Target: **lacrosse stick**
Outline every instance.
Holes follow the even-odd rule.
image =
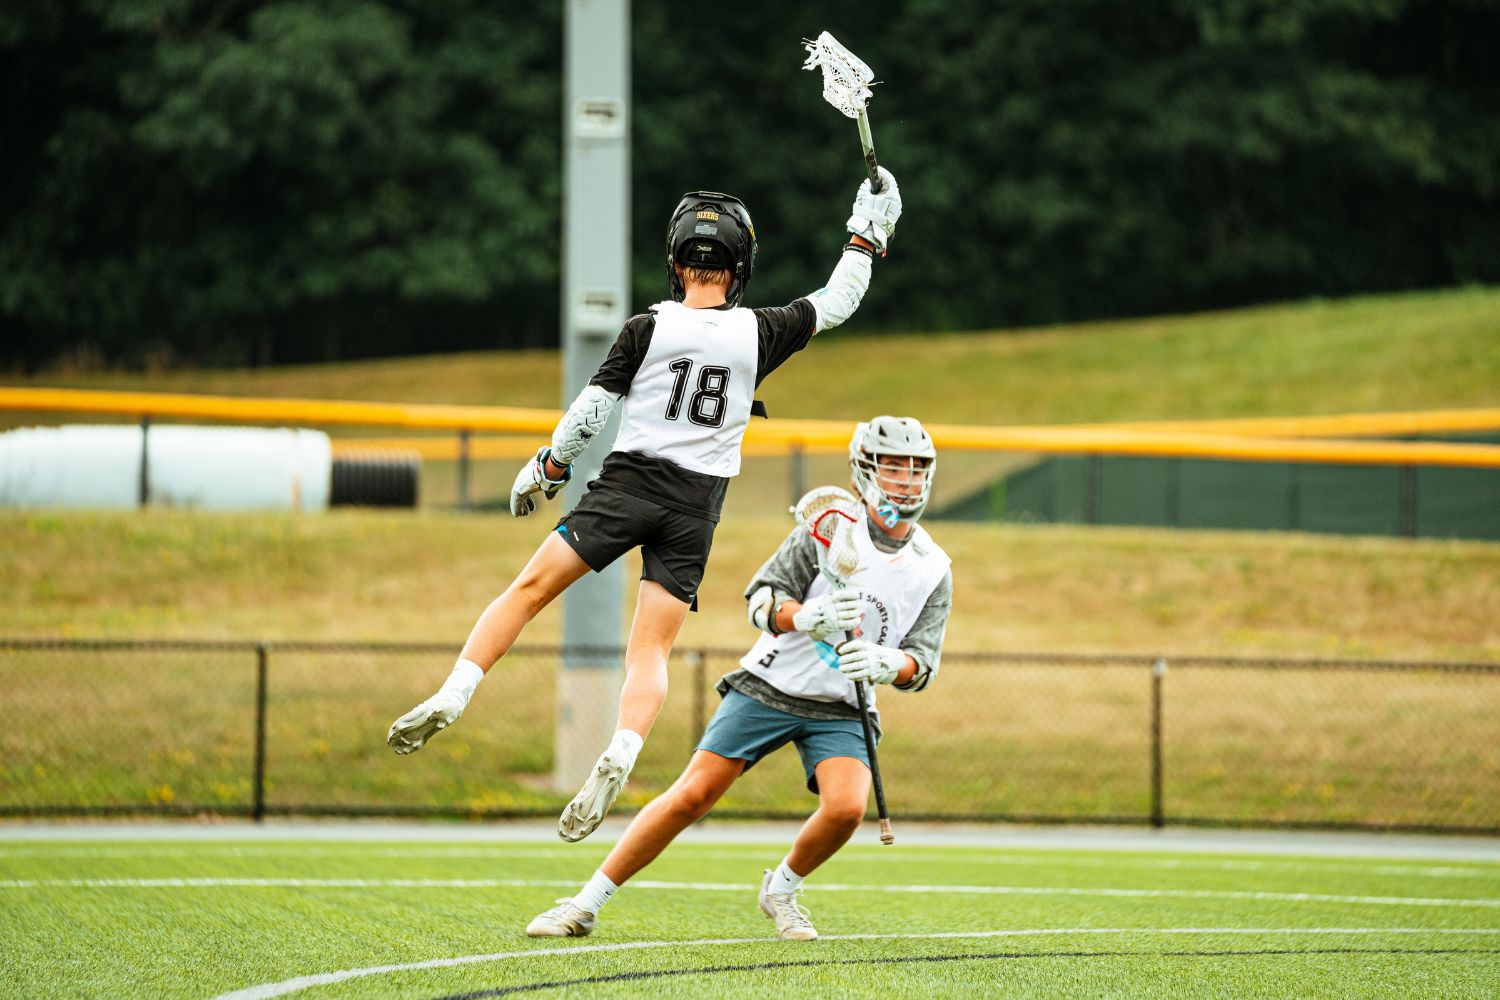
[[[858,505],[853,496],[838,487],[824,487],[808,492],[792,509],[799,524],[806,529],[817,543],[819,570],[836,588],[841,587],[859,570],[860,558],[851,528],[858,523],[853,513]],[[865,682],[854,682],[878,811],[881,843],[888,846],[894,841],[879,768],[872,723],[867,702]]]
[[[821,68],[823,77],[823,98],[844,115],[857,121],[861,143],[872,193],[879,193],[884,186],[878,175],[876,157],[866,107],[871,95],[870,86],[874,83],[872,69],[841,44],[828,31],[823,31],[816,40],[803,39],[803,44],[809,54],[803,66],[804,71]]]

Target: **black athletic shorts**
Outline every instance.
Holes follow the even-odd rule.
[[[600,485],[592,485],[580,502],[557,523],[556,530],[594,572],[598,572],[637,545],[642,548],[643,566],[642,579],[653,580],[696,610],[696,597],[710,551],[716,522],[707,518],[669,509],[653,502]]]

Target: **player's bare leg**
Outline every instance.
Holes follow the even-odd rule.
[[[820,806],[802,827],[787,858],[787,863],[798,875],[805,877],[832,857],[856,832],[865,815],[870,788],[870,770],[862,761],[852,757],[830,757],[818,763],[814,769],[819,788]]]
[[[559,536],[550,533],[510,587],[487,607],[474,626],[451,676],[436,694],[393,722],[386,741],[398,754],[405,755],[420,749],[431,736],[458,721],[480,679],[510,648],[526,623],[590,568]]]
[[[671,787],[651,802],[636,816],[599,869],[614,883],[620,886],[654,860],[682,831],[708,813],[744,770],[745,762],[700,749],[695,752],[688,766]]]
[[[688,612],[689,604],[678,599],[657,582],[643,579],[626,652],[626,674],[620,698],[619,723],[614,739],[599,759],[585,785],[564,810],[559,820],[559,837],[571,843],[582,839],[597,829],[629,775],[639,751],[666,698],[668,656]]]
[[[626,674],[620,698],[619,728],[633,730],[645,740],[665,700],[668,684],[668,657],[689,611],[690,605],[678,599],[659,583],[651,580],[642,580],[626,652]]]
[[[480,665],[486,671],[508,651],[524,627],[570,585],[589,571],[589,567],[556,532],[549,534],[513,583],[484,610],[471,632],[460,656]]]
[[[707,813],[744,770],[745,762],[700,749],[673,785],[644,808],[631,823],[618,844],[580,892],[534,918],[525,931],[531,937],[586,937],[593,929],[598,911],[622,884],[649,864],[688,826]]]
[[[855,833],[863,819],[870,788],[870,769],[861,761],[852,757],[830,757],[815,766],[820,802],[819,808],[804,825],[786,859],[776,870],[766,870],[759,896],[759,904],[766,916],[774,920],[780,937],[791,940],[810,940],[818,937],[808,913],[798,902],[802,879],[831,858]]]

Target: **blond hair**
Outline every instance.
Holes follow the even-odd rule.
[[[695,283],[726,287],[730,284],[731,272],[724,268],[713,268],[684,264],[680,264],[684,283]]]

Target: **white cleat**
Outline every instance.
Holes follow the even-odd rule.
[[[579,842],[596,830],[608,812],[628,777],[629,769],[612,758],[610,750],[606,750],[600,757],[582,789],[564,809],[558,823],[559,836],[564,842]]]
[[[800,887],[790,893],[778,894],[768,892],[774,872],[767,868],[759,894],[759,906],[766,917],[774,920],[779,938],[786,940],[815,940],[819,935],[809,920],[809,912],[797,902],[802,891]]]
[[[387,735],[387,744],[399,755],[410,754],[421,748],[432,735],[456,722],[463,713],[466,703],[456,694],[438,693],[393,722]]]
[[[558,905],[534,918],[526,928],[526,935],[533,937],[585,937],[592,933],[597,915],[584,910],[575,904],[571,898],[557,900]]]

